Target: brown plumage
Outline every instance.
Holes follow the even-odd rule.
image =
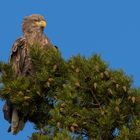
[[[47,38],[43,32],[46,25],[45,18],[44,20],[43,16],[34,14],[34,15],[29,16],[24,18],[22,29],[23,31],[23,36],[18,39],[17,39],[12,48],[12,50],[11,55],[9,61],[12,64],[13,68],[17,75],[27,76],[25,75],[31,74],[31,63],[29,53],[29,46],[33,45],[33,44],[37,43],[43,48],[44,46],[45,48],[47,44],[51,44],[51,43],[48,38]]]
[[[31,76],[33,73],[33,69],[31,59],[29,53],[29,47],[36,43],[40,45],[42,48],[45,47],[50,44],[51,45],[53,46],[49,40],[45,35],[43,32],[46,25],[46,22],[43,16],[35,14],[32,15],[24,18],[22,28],[23,32],[23,36],[22,36],[16,40],[12,48],[11,54],[10,57],[9,62],[12,66],[12,68],[17,76]],[[6,120],[10,123],[11,123],[9,130],[10,131],[14,134],[18,133],[18,131],[22,130],[24,126],[24,122],[28,120],[23,119],[22,115],[19,112],[15,107],[14,109],[9,101],[6,101],[6,102],[3,108],[4,116]]]

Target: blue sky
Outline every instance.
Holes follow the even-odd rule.
[[[22,34],[21,26],[23,17],[36,13],[41,14],[46,18],[47,22],[47,27],[45,30],[46,35],[49,37],[53,44],[57,45],[65,58],[68,58],[79,53],[85,56],[90,56],[95,53],[100,54],[105,61],[109,63],[110,67],[114,69],[118,69],[122,68],[128,75],[132,75],[134,80],[134,86],[139,87],[140,83],[140,79],[139,75],[140,69],[139,63],[140,57],[140,7],[140,0],[131,1],[129,0],[87,0],[25,0],[21,1],[17,0],[1,0],[0,3],[0,60],[7,62],[13,42]],[[33,124],[28,123],[23,131],[17,135],[13,136],[7,133],[8,124],[3,118],[2,110],[2,106],[4,102],[0,102],[0,135],[2,140],[26,140],[28,135],[29,137],[33,131]]]

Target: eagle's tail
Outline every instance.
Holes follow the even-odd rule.
[[[17,132],[19,122],[19,118],[17,110],[14,108],[12,113],[11,126],[11,132],[14,134],[18,133]]]

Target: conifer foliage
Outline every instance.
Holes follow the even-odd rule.
[[[113,70],[103,61],[99,55],[94,55],[88,58],[78,55],[72,57],[68,60],[63,59],[59,51],[49,48],[51,49],[42,50],[39,45],[33,45],[30,50],[32,62],[34,67],[34,75],[28,77],[16,76],[12,70],[10,65],[0,62],[0,68],[1,76],[0,80],[1,84],[0,89],[0,98],[3,100],[8,100],[19,110],[20,110],[29,121],[34,123],[36,128],[38,131],[32,134],[30,140],[47,140],[51,139],[56,140],[68,140],[79,139],[88,140],[86,139],[95,140],[128,140],[138,140],[140,133],[140,90],[132,87],[132,78],[128,76],[121,70]],[[117,128],[118,133],[114,133]]]

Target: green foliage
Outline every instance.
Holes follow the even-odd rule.
[[[32,134],[32,138],[29,139],[31,140],[49,140],[49,137],[45,135],[36,133],[34,133]]]
[[[1,80],[3,85],[0,90],[0,97],[4,100],[10,100],[15,107],[19,110],[27,117],[29,121],[34,122],[36,129],[41,131],[32,134],[31,140],[49,140],[47,139],[61,140],[82,139],[83,130],[86,130],[89,138],[97,140],[105,140],[114,139],[119,140],[130,139],[138,139],[140,132],[139,121],[140,113],[140,90],[132,87],[132,79],[121,70],[111,70],[108,66],[98,55],[94,55],[89,58],[86,58],[79,55],[72,57],[67,61],[62,58],[61,54],[50,46],[48,46],[43,50],[37,45],[31,46],[31,57],[34,68],[34,75],[29,77],[16,77],[13,72],[10,65],[6,64],[0,63],[0,69],[2,73]],[[113,137],[112,133],[115,128],[121,129],[118,137]],[[75,134],[78,134],[78,137],[71,137]],[[51,127],[53,133],[50,134]],[[133,118],[131,122],[129,117]]]
[[[72,139],[69,134],[67,130],[62,130],[64,131],[58,132],[57,131],[56,136],[52,137],[48,136],[44,134],[37,133],[33,133],[31,138],[29,139],[32,140],[53,140],[51,139],[56,140],[72,140]]]
[[[134,120],[131,126],[130,128],[129,126],[129,128],[123,125],[121,128],[121,132],[120,135],[114,140],[124,140],[122,139],[129,140],[140,140],[139,135],[140,137],[140,120],[139,119],[135,119],[137,120]]]

